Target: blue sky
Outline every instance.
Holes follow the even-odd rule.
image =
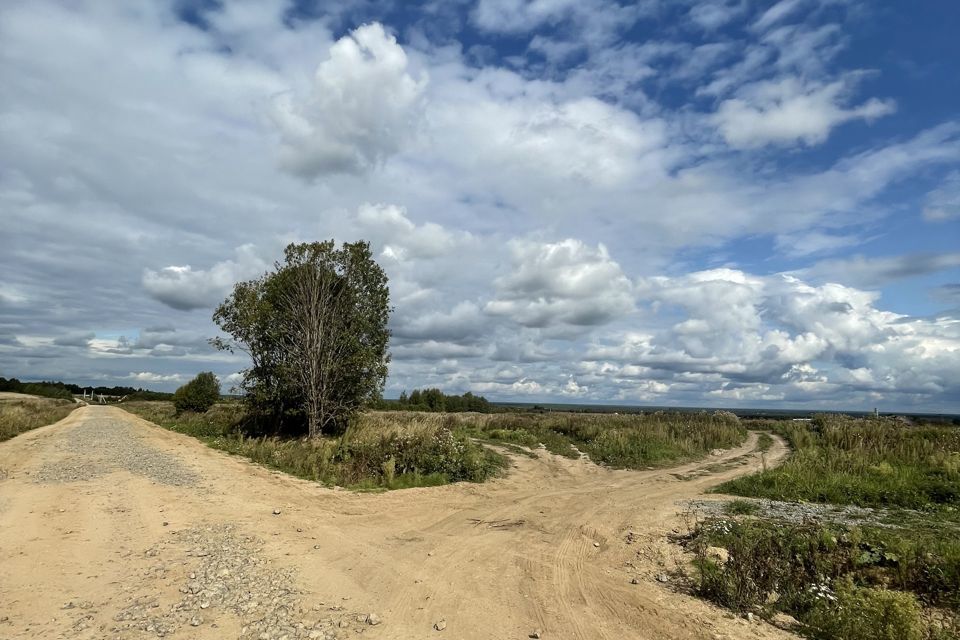
[[[368,238],[391,280],[393,353],[387,396],[421,385],[481,393],[495,399],[633,404],[960,411],[960,43],[960,10],[952,3],[873,3],[848,0],[733,1],[487,0],[456,2],[145,1],[122,3],[40,1],[0,6],[0,309],[0,375],[174,389],[200,370],[213,370],[230,384],[243,375],[244,359],[210,350],[211,312],[235,282],[262,274],[290,241]]]

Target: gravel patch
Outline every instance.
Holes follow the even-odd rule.
[[[798,524],[812,522],[837,524],[849,526],[868,524],[875,526],[891,526],[881,522],[888,514],[887,510],[857,507],[853,505],[839,505],[789,502],[761,499],[738,498],[738,501],[750,502],[760,507],[755,515],[759,517],[771,518]],[[730,515],[726,510],[731,501],[717,500],[690,500],[676,503],[702,517],[724,517]]]
[[[64,460],[46,462],[33,476],[34,483],[54,483],[73,482],[93,479],[118,470],[125,470],[163,484],[175,486],[193,486],[199,482],[199,476],[181,463],[177,457],[162,452],[146,444],[137,432],[135,426],[124,420],[97,416],[83,421],[63,434],[57,441],[57,448],[69,454]]]
[[[240,640],[327,640],[340,639],[362,633],[382,623],[376,613],[346,611],[342,605],[318,603],[306,610],[296,586],[296,578],[293,570],[273,567],[261,554],[262,540],[242,534],[233,524],[207,526],[172,532],[169,540],[149,548],[143,553],[154,563],[143,573],[147,583],[150,579],[165,580],[167,573],[187,564],[189,571],[179,586],[180,599],[171,605],[163,607],[157,593],[134,596],[128,605],[114,616],[113,637],[124,638],[145,634],[163,637],[191,627],[216,626],[214,619],[225,612],[234,615],[241,623]]]

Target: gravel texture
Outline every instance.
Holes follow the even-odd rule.
[[[233,613],[242,625],[239,637],[243,640],[339,639],[362,633],[382,622],[376,613],[346,611],[343,606],[317,603],[308,611],[304,609],[292,570],[273,567],[261,554],[262,540],[242,534],[233,524],[220,524],[171,532],[169,539],[144,551],[151,563],[144,573],[144,584],[161,586],[168,576],[188,569],[179,586],[180,599],[171,605],[163,606],[158,596],[159,590],[133,595],[129,604],[114,616],[115,626],[111,631],[115,638],[139,637],[144,635],[162,637],[189,627],[216,626],[211,620],[225,612]]]
[[[871,524],[877,526],[887,526],[880,521],[888,514],[885,510],[858,507],[851,505],[839,505],[790,502],[761,499],[738,498],[738,501],[749,502],[757,505],[759,509],[755,515],[767,518],[771,518],[793,523],[818,522],[846,525],[856,525]],[[731,501],[717,500],[691,500],[677,503],[701,517],[724,517],[730,515],[726,510]]]
[[[45,463],[33,476],[34,482],[43,483],[74,482],[92,479],[119,470],[125,470],[163,484],[178,486],[192,486],[198,484],[200,478],[176,458],[147,445],[136,432],[136,426],[127,421],[98,416],[97,418],[83,421],[66,432],[57,444],[58,449],[67,453],[67,458]]]

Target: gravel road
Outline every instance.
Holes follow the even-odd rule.
[[[69,482],[88,480],[121,470],[145,477],[164,484],[184,487],[197,485],[200,479],[198,475],[180,462],[178,458],[159,451],[145,442],[136,425],[125,419],[125,415],[121,414],[83,422],[81,428],[70,429],[56,442],[55,447],[65,455],[53,461],[45,462],[33,476],[33,480],[40,483]]]
[[[200,638],[287,639],[525,638],[537,631],[545,638],[586,640],[616,638],[731,640],[792,637],[771,627],[728,617],[712,606],[675,590],[661,579],[686,561],[667,536],[680,525],[678,501],[697,499],[708,486],[761,467],[753,436],[744,446],[673,470],[614,471],[540,452],[536,459],[519,456],[508,477],[481,485],[465,484],[372,494],[329,489],[268,470],[208,448],[195,439],[158,428],[115,407],[90,406],[79,409],[58,424],[37,429],[0,444],[0,622],[0,639]],[[786,452],[779,440],[766,459],[771,465]],[[728,469],[716,463],[735,459],[749,461]]]

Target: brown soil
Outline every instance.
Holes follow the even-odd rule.
[[[538,628],[545,639],[630,638],[792,638],[765,623],[750,623],[675,589],[672,576],[665,584],[656,579],[686,563],[678,547],[667,540],[672,530],[683,529],[678,501],[691,499],[721,481],[755,471],[762,464],[753,433],[744,446],[679,468],[643,471],[615,471],[541,452],[538,459],[516,456],[508,476],[492,482],[366,494],[330,489],[272,471],[211,449],[192,438],[167,431],[114,407],[86,406],[57,424],[37,429],[0,444],[0,467],[7,475],[0,483],[0,638],[53,638],[156,637],[156,633],[118,628],[117,615],[143,594],[154,596],[163,608],[178,600],[198,560],[169,541],[200,527],[233,524],[238,532],[262,540],[256,551],[280,575],[292,575],[306,624],[332,607],[379,614],[382,625],[352,625],[337,632],[339,637],[489,639],[525,638]],[[120,467],[106,468],[103,474],[47,483],[51,466],[77,467],[77,451],[65,446],[72,433],[99,425],[123,425],[162,460],[173,460],[200,483],[178,485]],[[169,638],[239,637],[243,624],[232,610],[210,606],[199,626],[181,625]],[[150,573],[156,560],[148,550],[165,548],[162,580]],[[775,464],[787,451],[780,439],[766,455],[766,464]],[[744,455],[747,464],[717,465]],[[432,628],[441,618],[447,622],[443,632]],[[290,637],[308,637],[305,629]]]

